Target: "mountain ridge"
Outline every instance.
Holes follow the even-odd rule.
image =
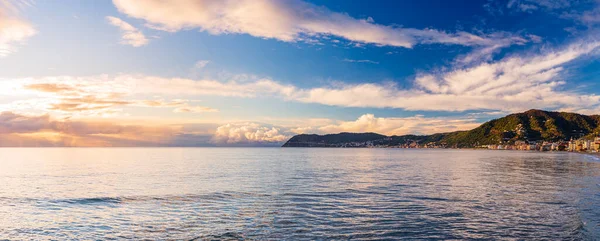
[[[372,146],[389,147],[414,147],[421,146],[447,148],[469,148],[493,144],[511,144],[518,141],[531,142],[547,141],[552,142],[583,138],[591,139],[600,133],[600,115],[585,115],[568,112],[557,112],[532,109],[524,112],[510,114],[504,117],[488,121],[473,129],[469,130],[440,133],[428,135],[396,135],[388,136],[372,132],[360,133],[343,132],[338,134],[319,135],[315,134],[300,134],[289,139],[282,147],[368,147]]]

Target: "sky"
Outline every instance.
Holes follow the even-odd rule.
[[[295,134],[323,134],[345,132],[374,132],[388,135],[427,134],[472,129],[486,121],[530,109],[600,114],[600,0],[592,0],[419,1],[271,0],[129,0],[95,1],[0,0],[0,146],[278,146]]]

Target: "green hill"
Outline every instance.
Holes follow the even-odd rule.
[[[530,110],[522,113],[511,114],[505,117],[489,121],[476,128],[471,130],[420,136],[418,135],[386,136],[374,133],[346,133],[322,135],[310,135],[304,134],[295,136],[286,142],[282,147],[355,147],[378,146],[423,145],[427,144],[440,147],[454,147],[465,148],[483,145],[504,143],[511,144],[517,141],[557,141],[582,138],[592,138],[600,133],[600,115],[594,115],[589,116],[574,113],[560,112],[553,112],[538,110]]]
[[[319,135],[313,134],[303,134],[297,135],[293,137],[284,144],[284,147],[335,147],[349,143],[360,142],[360,143],[378,140],[382,140],[388,137],[387,136],[374,133],[347,133],[343,133],[335,134]]]

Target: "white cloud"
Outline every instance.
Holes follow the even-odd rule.
[[[507,4],[507,8],[515,8],[518,10],[525,12],[530,12],[534,10],[537,10],[541,8],[551,10],[558,9],[562,9],[570,7],[572,2],[568,0],[510,0]]]
[[[154,93],[152,92],[134,92],[130,90],[137,88],[136,84],[128,85],[111,81],[104,82],[102,76],[83,78],[64,77],[47,77],[39,79],[10,79],[0,80],[0,86],[7,90],[4,94],[23,99],[0,105],[0,110],[13,111],[21,111],[25,110],[43,112],[51,112],[68,116],[107,116],[116,114],[123,111],[119,107],[131,106],[153,108],[173,108],[174,113],[187,113],[218,112],[218,109],[190,104],[195,100],[177,99],[166,101],[160,98],[150,99],[137,99]]]
[[[195,113],[214,112],[218,112],[218,109],[202,106],[198,106],[190,105],[189,102],[193,102],[190,100],[178,99],[170,101],[165,101],[161,99],[157,100],[146,100],[134,101],[127,104],[132,105],[146,107],[162,107],[173,108],[174,106],[173,112],[178,113]]]
[[[403,47],[410,48],[417,44],[431,44],[435,43],[474,46],[508,45],[514,43],[523,43],[525,39],[505,33],[497,33],[480,36],[465,32],[448,33],[432,29],[422,29],[405,28],[376,24],[372,18],[362,19],[356,19],[344,13],[333,12],[325,8],[297,0],[286,1],[268,0],[243,0],[239,1],[223,0],[206,0],[202,1],[188,0],[171,1],[167,2],[158,0],[137,1],[133,0],[112,0],[119,11],[135,18],[143,19],[148,22],[148,26],[157,29],[174,32],[185,29],[198,29],[215,35],[224,34],[248,34],[256,37],[274,39],[289,42],[301,41],[312,42],[323,36],[335,36],[359,43]]]
[[[28,22],[17,17],[10,15],[8,7],[12,6],[8,4],[6,5],[0,4],[0,57],[5,57],[14,52],[17,51],[19,45],[24,43],[28,39],[36,34],[37,32],[33,26]]]
[[[345,132],[373,132],[388,135],[425,134],[441,133],[462,130],[468,130],[476,127],[482,124],[469,117],[457,118],[430,118],[418,115],[410,117],[394,117],[386,118],[376,117],[372,114],[365,114],[353,121],[343,121],[327,119],[321,119],[315,122],[313,126],[298,126],[276,127],[267,124],[251,123],[238,123],[222,125],[218,127],[213,135],[212,142],[216,144],[237,144],[266,143],[283,143],[296,134],[327,134]],[[314,122],[309,120],[296,120],[297,124]]]
[[[386,118],[376,117],[372,114],[364,114],[354,121],[337,121],[337,123],[318,127],[310,128],[296,129],[297,132],[308,133],[319,133],[321,134],[347,132],[373,132],[388,135],[424,134],[442,133],[460,130],[467,130],[475,128],[481,124],[470,118],[429,118],[419,115],[411,117],[404,117],[400,118],[396,117]]]
[[[510,111],[518,111],[534,108],[556,109],[568,106],[575,106],[585,109],[594,109],[600,104],[600,96],[592,94],[584,94],[567,91],[561,91],[560,87],[567,83],[560,78],[564,71],[562,66],[580,57],[593,53],[600,44],[596,41],[582,44],[574,44],[564,49],[526,57],[514,56],[492,63],[484,62],[471,67],[460,67],[437,74],[418,74],[413,88],[401,89],[392,84],[371,84],[345,85],[333,87],[323,87],[294,91],[295,95],[288,97],[298,101],[310,103],[318,103],[335,106],[394,108],[413,110],[461,111],[467,110],[484,109]]]
[[[363,60],[347,59],[348,58],[341,60],[345,62],[358,63],[364,63],[375,64],[379,64],[379,62],[370,60]]]
[[[121,44],[130,45],[134,47],[139,47],[147,44],[149,41],[141,31],[134,27],[130,24],[118,18],[110,16],[107,16],[106,18],[110,24],[119,28],[122,33],[122,39]]]
[[[255,78],[225,81],[159,77],[138,75],[130,75],[75,77],[67,76],[0,80],[0,93],[8,96],[31,93],[22,87],[28,84],[53,83],[54,91],[69,92],[68,86],[75,86],[86,93],[99,93],[105,95],[117,94],[125,96],[152,95],[180,98],[190,98],[200,96],[215,96],[249,98],[279,98],[283,100],[346,107],[396,108],[408,110],[449,111],[481,110],[514,112],[533,108],[552,109],[574,108],[580,110],[591,110],[600,108],[600,96],[577,92],[563,88],[569,83],[563,79],[566,73],[563,66],[587,55],[595,55],[600,42],[589,42],[570,45],[564,49],[525,56],[510,56],[495,62],[481,62],[468,66],[458,65],[440,72],[417,74],[412,87],[401,88],[393,83],[338,84],[311,88],[300,88],[296,86],[282,83],[266,78]]]
[[[262,125],[257,123],[239,123],[237,124],[228,124],[220,126],[215,131],[212,142],[218,144],[237,144],[260,143],[280,143],[288,140],[291,136],[291,134],[282,133],[280,129],[275,127]]]
[[[114,76],[105,75],[87,76],[53,76],[29,78],[0,78],[0,94],[9,96],[31,94],[30,90],[23,87],[27,85],[38,84],[49,85],[56,88],[47,91],[75,91],[70,88],[76,88],[78,92],[111,94],[116,93],[126,95],[151,94],[180,96],[178,95],[191,96],[218,96],[241,97],[249,97],[282,95],[291,95],[296,88],[291,85],[285,85],[275,81],[265,78],[240,78],[243,80],[237,80],[235,76],[231,81],[220,81],[208,79],[202,79],[198,80],[182,78],[167,78],[152,76],[123,74]]]
[[[208,60],[200,60],[198,61],[194,64],[194,67],[197,69],[202,69],[210,63],[210,61]]]
[[[177,108],[173,110],[173,112],[180,113],[194,113],[213,112],[218,112],[218,110],[213,108],[201,106],[191,106],[185,105],[187,106],[182,106]]]
[[[190,95],[199,96],[203,95],[214,96],[241,97],[276,96],[283,95],[292,95],[296,87],[289,85],[285,85],[275,81],[266,78],[247,81],[240,81],[232,80],[228,81],[206,80],[197,80],[181,78],[165,78],[149,76],[127,75],[121,75],[111,80],[118,86],[122,86],[123,89],[127,89],[135,93],[150,93],[176,95]]]
[[[593,26],[599,24],[600,24],[600,6],[597,6],[597,7],[591,10],[583,12],[581,15],[576,16],[576,19],[589,26]]]
[[[580,1],[558,0],[510,0],[507,5],[507,9],[514,9],[518,11],[531,13],[535,11],[545,11],[554,14],[562,19],[568,19],[573,20],[592,29],[598,24],[600,23],[600,1],[596,0]],[[573,32],[576,27],[568,27],[564,29],[569,32]]]
[[[490,61],[495,53],[497,53],[501,48],[506,47],[503,45],[498,45],[494,46],[489,46],[475,49],[469,53],[464,55],[460,55],[455,59],[454,64],[467,66],[474,63],[480,63],[486,61]]]

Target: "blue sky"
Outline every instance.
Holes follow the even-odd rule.
[[[387,134],[426,134],[472,128],[485,121],[511,113],[534,108],[595,114],[600,109],[598,44],[600,17],[600,2],[594,0],[570,1],[526,0],[492,1],[247,1],[95,1],[6,1],[0,1],[0,79],[0,110],[6,117],[3,126],[11,134],[0,145],[181,145],[196,136],[203,145],[275,145],[298,133],[329,133],[345,131],[372,131]],[[101,124],[149,130],[137,137],[127,132],[91,130]],[[13,122],[25,118],[48,122],[35,128],[20,128]],[[53,126],[67,124],[86,126],[84,133],[68,131]]]

